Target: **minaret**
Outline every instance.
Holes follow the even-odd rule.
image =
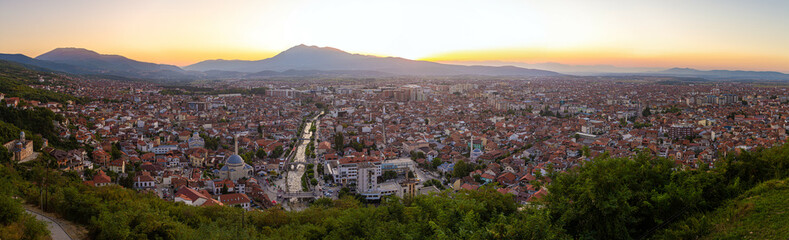
[[[235,148],[234,153],[236,155],[238,155],[238,135],[234,135],[235,144]]]
[[[471,133],[471,138],[469,146],[470,146],[470,150],[469,148],[470,154],[472,150],[473,152],[474,146],[473,137],[473,133]]]

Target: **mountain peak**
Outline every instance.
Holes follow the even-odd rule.
[[[170,76],[155,75],[162,71],[171,72],[182,72],[183,70],[175,66],[136,61],[119,55],[113,55],[101,54],[91,50],[80,48],[68,47],[70,48],[57,48],[53,50],[36,57],[35,59],[49,62],[69,65],[83,72],[113,74],[119,76],[139,77],[142,76],[161,76],[168,77]]]
[[[690,71],[697,71],[696,69],[685,67],[675,67],[667,70],[673,70]]]
[[[535,76],[556,76],[561,75],[554,72],[514,67],[510,66],[502,67],[453,65],[424,61],[417,61],[393,57],[380,57],[368,55],[350,53],[331,47],[322,47],[300,44],[286,50],[271,58],[253,61],[225,61],[221,60],[200,62],[184,68],[188,70],[203,71],[215,70],[224,71],[234,71],[250,73],[265,71],[285,72],[289,70],[328,72],[370,72],[398,75],[432,75],[436,76],[459,75]]]
[[[65,57],[69,57],[74,58],[72,57],[83,58],[92,58],[99,57],[102,55],[94,51],[82,48],[67,47],[65,48],[57,48],[52,50],[37,57],[36,58],[41,60],[56,59]]]
[[[288,52],[299,51],[315,51],[313,52],[323,51],[330,52],[328,51],[335,52],[339,52],[346,53],[346,52],[335,48],[329,47],[321,47],[313,45],[300,44],[283,51],[282,53]]]

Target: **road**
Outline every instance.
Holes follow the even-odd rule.
[[[46,222],[51,235],[50,235],[53,240],[70,240],[72,239],[65,231],[60,225],[53,220],[48,217],[42,215],[28,210],[25,210],[29,213],[33,215],[39,220]]]

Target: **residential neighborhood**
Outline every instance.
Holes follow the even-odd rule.
[[[527,204],[549,193],[545,189],[555,174],[578,166],[599,156],[624,157],[641,152],[669,158],[687,169],[715,168],[723,157],[733,152],[777,145],[786,141],[789,127],[786,89],[728,83],[671,85],[648,77],[635,80],[557,77],[553,78],[461,81],[398,78],[366,83],[352,81],[337,85],[307,83],[238,81],[232,86],[250,89],[265,89],[262,94],[235,93],[195,94],[181,88],[164,88],[153,84],[98,80],[87,81],[79,86],[63,85],[49,89],[79,96],[106,99],[85,104],[49,104],[17,98],[2,99],[7,106],[20,108],[43,107],[52,109],[65,119],[57,123],[60,138],[82,144],[84,148],[67,151],[44,147],[35,152],[45,151],[55,157],[61,170],[81,172],[86,184],[94,186],[119,185],[155,194],[164,199],[196,206],[213,205],[241,206],[245,209],[266,208],[279,205],[295,210],[318,198],[337,198],[342,194],[356,194],[368,201],[378,201],[387,196],[405,197],[444,191],[476,190],[483,186],[495,187],[501,194],[509,194],[521,204]],[[21,147],[20,158],[31,155],[32,146]],[[6,144],[13,150],[21,138]]]

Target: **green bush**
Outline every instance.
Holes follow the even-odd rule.
[[[36,219],[33,215],[26,213],[20,202],[10,196],[4,194],[0,194],[0,239],[44,239],[50,234],[45,223]]]
[[[24,214],[24,210],[18,201],[13,199],[9,196],[4,195],[0,195],[0,224],[6,225],[16,221],[20,219],[20,217]]]

